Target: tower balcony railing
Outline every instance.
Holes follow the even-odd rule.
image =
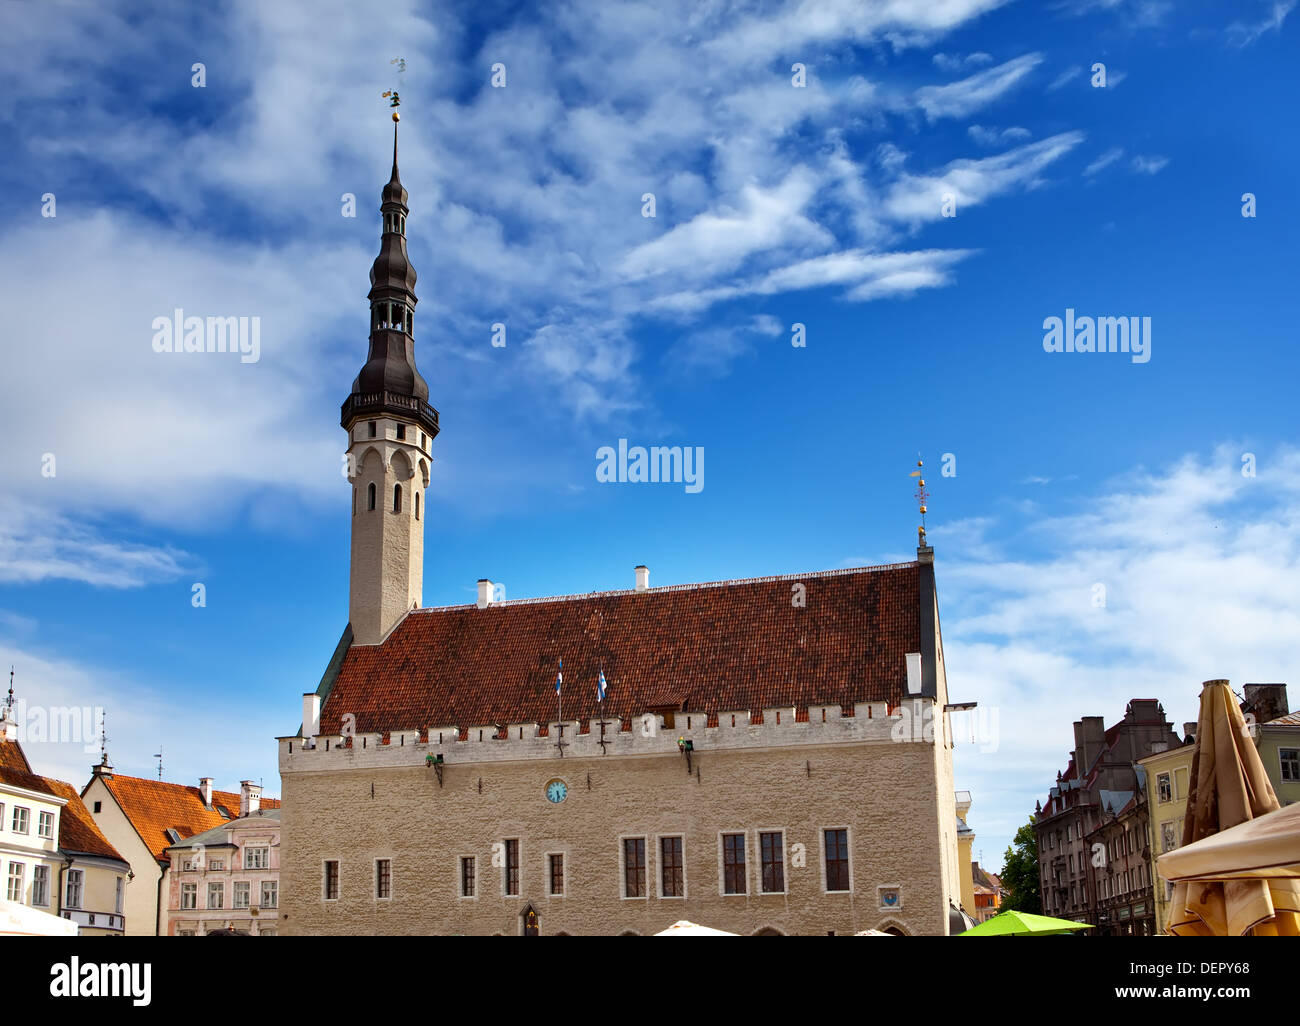
[[[346,399],[341,408],[341,422],[346,425],[354,416],[359,417],[369,412],[375,412],[383,410],[398,410],[407,412],[416,419],[422,421],[431,427],[431,433],[436,435],[439,429],[439,419],[437,410],[425,401],[413,396],[386,391],[354,393]]]

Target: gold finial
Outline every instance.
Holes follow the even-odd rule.
[[[922,523],[918,528],[919,545],[924,546],[926,533],[925,528],[925,516],[927,512],[928,493],[925,489],[925,481],[922,475],[923,461],[918,458],[916,465],[918,469],[911,472],[909,476],[918,478],[918,486],[915,494],[918,504],[918,509],[922,519]]]

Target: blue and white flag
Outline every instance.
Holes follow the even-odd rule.
[[[599,673],[597,687],[598,702],[603,701],[607,691],[607,684],[602,668]]]
[[[560,668],[557,674],[555,689],[558,696],[561,692],[561,688],[563,679],[562,668],[562,658],[559,664]]]

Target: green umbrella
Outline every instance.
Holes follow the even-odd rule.
[[[1078,930],[1091,929],[1091,925],[1073,921],[1015,911],[1010,911],[1000,914],[975,927],[957,936],[1042,936],[1063,934]]]

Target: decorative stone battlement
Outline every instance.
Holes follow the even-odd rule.
[[[424,765],[428,756],[442,755],[446,766],[544,759],[602,757],[639,757],[679,754],[679,740],[691,742],[696,756],[715,751],[854,743],[934,743],[935,703],[928,698],[914,698],[889,711],[884,702],[858,703],[847,717],[839,705],[812,705],[805,716],[791,707],[765,709],[752,717],[750,711],[720,712],[713,716],[700,712],[673,713],[673,726],[666,726],[664,714],[646,713],[632,717],[629,731],[617,715],[605,720],[603,739],[599,720],[537,723],[430,726],[427,730],[390,730],[386,744],[380,732],[278,738],[280,772]]]

